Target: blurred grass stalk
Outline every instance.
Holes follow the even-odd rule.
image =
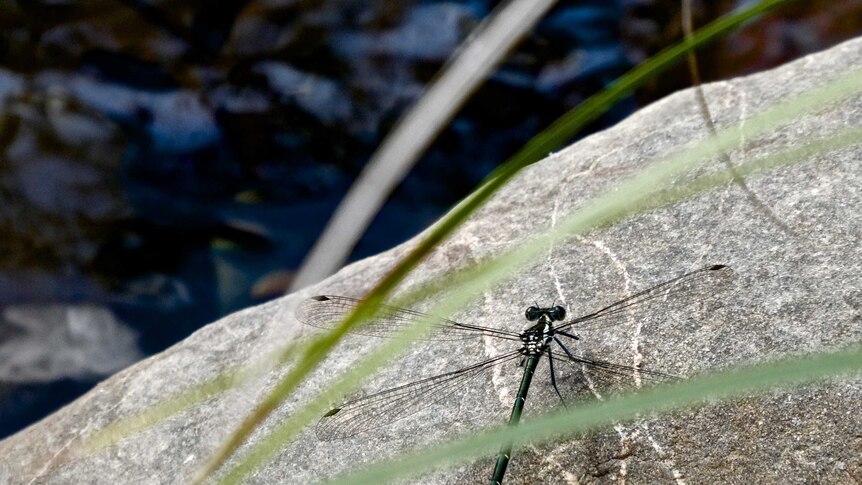
[[[780,386],[799,385],[814,381],[842,375],[850,376],[862,374],[862,348],[856,347],[848,350],[797,357],[700,376],[672,385],[662,385],[600,401],[595,401],[565,410],[528,420],[515,428],[499,428],[479,434],[424,448],[369,466],[362,470],[331,480],[326,484],[381,484],[408,477],[434,468],[472,461],[473,459],[495,453],[499,443],[515,440],[521,442],[538,443],[586,432],[652,413],[665,412],[683,407],[744,396],[755,393],[767,392]]]
[[[446,278],[445,286],[436,286],[447,290],[447,297],[431,294],[427,288],[414,293],[410,298],[398,298],[398,304],[408,304],[434,296],[441,300],[428,311],[436,315],[448,315],[464,307],[476,296],[515,275],[515,270],[544,253],[548,244],[610,224],[622,218],[696,195],[734,180],[735,175],[723,171],[702,176],[687,184],[672,184],[675,178],[729,149],[742,137],[752,139],[806,114],[825,109],[832,104],[862,91],[862,71],[856,71],[746,119],[743,127],[734,126],[718,131],[715,135],[648,167],[621,185],[592,200],[582,209],[566,217],[555,227],[501,255]],[[294,438],[307,425],[327,410],[333,396],[347,393],[359,386],[363,378],[389,361],[427,329],[420,324],[406,330],[394,338],[386,340],[377,351],[354,366],[324,393],[303,405],[300,412],[285,420],[241,459],[219,483],[225,484],[238,483]],[[862,129],[853,129],[822,140],[804,140],[803,146],[796,146],[762,159],[748,162],[738,168],[737,173],[750,174],[804,160],[804,156],[824,150],[838,149],[862,141]]]
[[[352,250],[385,201],[464,102],[500,63],[511,49],[544,15],[557,0],[510,0],[494,11],[471,35],[463,46],[441,70],[441,74],[419,100],[396,125],[363,169],[358,178],[338,206],[292,282],[291,292],[317,282],[333,273],[343,265]]]

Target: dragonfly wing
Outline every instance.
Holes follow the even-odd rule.
[[[587,402],[594,398],[635,389],[641,385],[671,382],[682,379],[678,376],[643,366],[628,365],[576,354],[572,355],[553,349],[549,350],[554,360],[557,371],[557,378],[558,388],[564,401],[568,404],[579,402]]]
[[[382,305],[379,314],[369,321],[360,324],[350,332],[356,334],[377,337],[390,337],[405,328],[422,320],[430,320],[432,332],[425,340],[458,340],[469,339],[488,335],[515,340],[519,339],[518,334],[474,325],[464,324],[451,320],[407,309]],[[361,300],[343,296],[321,295],[306,299],[297,307],[295,315],[299,321],[309,326],[326,329],[333,329],[351,312],[357,307]]]
[[[456,399],[467,383],[487,370],[495,366],[521,357],[519,352],[511,352],[465,368],[424,379],[372,394],[347,402],[325,414],[316,425],[316,433],[319,439],[326,441],[348,438],[386,425],[447,399]]]
[[[712,265],[685,274],[637,293],[590,314],[579,317],[557,326],[558,330],[589,330],[610,327],[634,319],[642,318],[650,313],[690,305],[699,301],[714,300],[734,280],[734,274],[730,267],[722,265]]]
[[[643,380],[655,382],[668,382],[682,379],[682,377],[676,375],[655,370],[641,366],[626,365],[579,355],[564,353],[566,352],[551,351],[556,360],[565,362],[578,366],[583,366],[592,371],[595,371],[618,380],[626,378],[633,379],[637,377]]]

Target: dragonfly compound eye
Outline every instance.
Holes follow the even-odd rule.
[[[538,319],[541,313],[539,308],[534,306],[531,306],[526,309],[525,315],[527,320],[530,321],[534,321]]]
[[[566,312],[565,308],[561,306],[555,306],[552,311],[552,315],[551,315],[554,320],[559,321],[563,320],[565,318]]]

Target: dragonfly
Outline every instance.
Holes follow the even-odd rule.
[[[581,338],[578,332],[599,329],[605,329],[652,315],[670,307],[684,308],[693,303],[713,298],[732,280],[733,272],[727,265],[709,265],[681,275],[631,295],[591,313],[566,320],[566,309],[558,304],[550,307],[529,306],[524,315],[530,326],[519,332],[464,323],[403,308],[384,305],[376,317],[352,330],[353,334],[376,337],[390,337],[403,329],[420,321],[430,322],[431,330],[425,340],[458,341],[488,337],[512,342],[512,350],[468,366],[353,399],[327,412],[316,425],[318,439],[329,441],[348,438],[380,428],[435,404],[452,403],[462,390],[479,375],[502,364],[518,361],[523,370],[519,388],[508,421],[508,426],[513,427],[519,424],[533,377],[542,359],[547,359],[551,385],[564,407],[566,402],[558,386],[557,366],[564,362],[616,377],[637,375],[641,379],[656,381],[676,380],[681,377],[640,366],[631,366],[600,359],[577,352],[574,347]],[[321,295],[306,299],[297,307],[296,316],[301,323],[317,328],[332,329],[362,301],[345,296]],[[513,442],[509,441],[501,446],[490,482],[494,485],[501,485],[512,454]]]

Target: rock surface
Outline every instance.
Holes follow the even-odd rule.
[[[862,146],[816,156],[785,169],[750,177],[747,185],[796,235],[788,235],[769,221],[734,184],[670,207],[647,212],[549,249],[546,258],[519,272],[514,280],[485,293],[455,319],[516,330],[524,329],[523,308],[534,303],[563,302],[572,314],[580,314],[685,271],[713,263],[731,264],[736,275],[734,288],[711,305],[695,306],[695,314],[671,313],[583,338],[580,345],[619,363],[636,362],[683,375],[812,350],[837,348],[862,341],[862,240],[862,176],[858,169]],[[361,296],[412,246],[411,242],[352,265],[315,287],[221,319],[165,352],[121,372],[66,408],[0,443],[0,483],[184,483],[279,377],[274,373],[177,415],[94,455],[74,453],[81,438],[236,365],[247,363],[308,331],[292,315],[297,304],[308,295],[322,293]],[[681,411],[550,444],[518,447],[505,483],[850,483],[862,481],[862,380],[855,378]],[[465,263],[511,248],[640,170],[647,163],[707,134],[691,90],[668,97],[614,127],[584,140],[526,170],[426,261],[404,287],[418,285]],[[454,409],[437,408],[394,423],[385,429],[342,442],[321,442],[308,430],[250,479],[250,483],[310,483],[421,444],[505,421],[516,389],[519,370],[513,363],[478,377]],[[772,105],[862,66],[862,38],[769,72],[705,87],[718,126],[731,126]],[[862,99],[858,97],[796,120],[762,138],[743,141],[729,156],[736,163],[772,153],[807,137],[820,137],[862,122]],[[503,352],[497,342],[486,340],[453,355],[440,346],[412,347],[396,370],[373,378],[368,390],[393,386]],[[373,344],[373,338],[351,338],[265,426],[267,430],[292,413]],[[483,483],[489,478],[493,457],[423,476],[420,483]],[[538,378],[528,401],[524,419],[554,403],[545,378]]]

